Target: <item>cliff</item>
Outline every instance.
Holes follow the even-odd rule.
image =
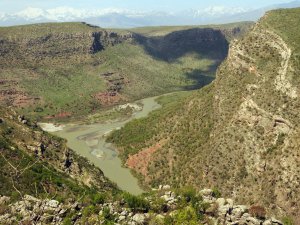
[[[271,212],[283,217],[290,215],[296,224],[299,224],[300,213],[299,196],[299,142],[298,138],[299,134],[299,81],[298,77],[299,69],[299,31],[296,26],[300,20],[299,15],[299,9],[271,11],[262,18],[249,33],[239,40],[234,41],[230,44],[228,57],[218,69],[216,79],[213,83],[187,98],[168,105],[148,118],[141,121],[133,122],[114,134],[109,139],[118,145],[125,159],[142,157],[147,151],[158,143],[163,143],[155,152],[150,154],[146,170],[133,166],[136,171],[144,175],[143,182],[149,186],[164,182],[180,186],[186,185],[218,187],[223,192],[233,196],[238,202],[265,205]],[[143,127],[147,128],[147,132],[143,134],[136,133]],[[130,138],[130,134],[136,134],[135,139]]]
[[[97,110],[111,105],[157,95],[173,91],[192,89],[205,85],[213,80],[217,66],[227,56],[229,37],[233,36],[238,37],[243,31],[238,25],[228,28],[219,29],[203,28],[187,29],[173,32],[161,37],[146,36],[124,30],[106,30],[81,23],[50,23],[0,28],[0,103],[16,107],[23,113],[39,119],[52,118],[60,118],[64,115],[75,116],[91,113]]]

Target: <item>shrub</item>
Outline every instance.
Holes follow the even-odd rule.
[[[105,224],[114,224],[113,221],[115,220],[115,216],[114,215],[110,213],[110,209],[107,207],[106,207],[103,209],[102,216],[104,218],[105,222]]]
[[[215,187],[214,186],[212,196],[216,198],[220,198],[221,196],[221,192]]]
[[[251,216],[256,217],[260,219],[264,219],[266,216],[266,211],[264,207],[260,206],[251,206],[249,210],[250,215],[253,215]]]
[[[150,205],[148,201],[143,198],[139,196],[135,196],[128,193],[125,193],[124,196],[123,195],[125,201],[128,206],[129,207],[135,211],[145,211],[145,212],[149,211],[150,207]]]
[[[41,107],[36,107],[34,110],[34,112],[43,112],[45,110]]]
[[[289,217],[284,217],[282,220],[283,224],[286,225],[294,225],[293,219]]]
[[[92,198],[92,202],[94,205],[99,204],[103,204],[105,202],[106,196],[104,193],[99,193],[95,194]]]
[[[191,207],[187,207],[179,211],[178,212],[175,216],[174,219],[175,225],[196,225],[198,224],[198,220],[196,212],[194,208]]]

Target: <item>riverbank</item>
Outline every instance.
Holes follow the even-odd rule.
[[[162,106],[155,101],[156,97],[143,99],[133,104],[128,104],[125,106],[121,106],[118,108],[122,109],[134,106],[133,111],[129,117],[106,122],[87,124],[76,123],[59,125],[43,123],[39,124],[43,129],[67,140],[67,145],[80,155],[85,157],[92,163],[103,171],[105,176],[118,185],[120,189],[127,191],[133,194],[141,194],[143,191],[138,183],[138,179],[131,173],[130,169],[124,167],[119,157],[116,149],[110,144],[105,141],[107,134],[116,129],[119,129],[132,120],[145,117],[154,110],[158,109]]]

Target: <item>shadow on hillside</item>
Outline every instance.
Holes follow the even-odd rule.
[[[186,78],[190,80],[194,81],[195,84],[193,85],[187,86],[183,89],[186,90],[193,90],[201,88],[209,84],[215,79],[214,76],[215,73],[220,63],[213,64],[215,65],[210,66],[208,70],[204,70],[198,69],[189,71],[185,73]]]
[[[190,54],[196,54],[196,57],[209,59],[216,62],[206,70],[196,69],[197,70],[188,69],[184,72],[187,79],[194,81],[195,85],[186,86],[184,90],[192,90],[200,88],[211,83],[214,79],[215,74],[218,67],[225,58],[228,56],[229,44],[224,34],[220,30],[208,28],[192,28],[194,29],[183,30],[170,33],[164,36],[154,37],[146,37],[139,34],[135,34],[135,39],[137,44],[141,45],[148,54],[157,60],[161,60],[172,63],[184,56]]]
[[[228,53],[229,44],[223,33],[219,30],[208,28],[193,28],[193,29],[177,31],[171,33],[164,36],[158,37],[146,37],[139,34],[135,34],[135,38],[136,42],[142,46],[148,54],[157,59],[169,62],[172,62],[176,60],[189,53],[199,54],[198,55],[203,58],[206,58],[218,61],[223,61],[226,57]]]

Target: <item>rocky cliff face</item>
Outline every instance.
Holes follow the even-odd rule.
[[[18,116],[16,112],[10,109],[8,110],[0,108],[1,116],[0,128],[1,168],[1,179],[5,184],[0,185],[0,190],[2,194],[12,193],[14,188],[28,194],[36,192],[37,195],[41,190],[37,187],[32,187],[33,183],[42,176],[46,176],[43,172],[34,167],[35,165],[38,167],[42,165],[46,165],[50,167],[49,172],[53,168],[68,177],[73,179],[82,185],[103,190],[111,190],[115,188],[113,184],[108,181],[104,176],[102,171],[92,165],[85,159],[79,156],[72,150],[67,148],[65,141],[56,137],[47,134],[38,128],[36,124],[29,121],[23,116]],[[37,185],[42,185],[45,181],[45,187],[50,190],[55,190],[55,184],[53,184],[45,178]],[[41,174],[37,177],[28,178],[31,171],[32,170]],[[32,186],[29,192],[26,185]],[[22,165],[27,163],[27,166]]]
[[[74,32],[70,33],[62,32],[61,33],[57,32],[51,33],[51,29],[49,32],[40,34],[38,37],[28,35],[24,37],[15,35],[3,37],[0,41],[0,53],[1,63],[8,66],[14,63],[22,64],[31,63],[37,63],[44,60],[59,59],[64,60],[76,57],[86,59],[89,54],[94,54],[105,49],[109,46],[113,46],[122,42],[132,39],[132,34],[128,33],[129,34],[120,35],[114,32],[99,29],[82,32]]]
[[[218,70],[216,79],[213,84],[203,89],[188,99],[167,116],[163,116],[157,123],[157,118],[147,120],[156,131],[155,136],[142,143],[129,143],[129,147],[139,150],[148,148],[164,140],[164,144],[151,157],[152,161],[148,166],[147,176],[144,181],[149,185],[165,181],[179,186],[190,184],[197,186],[217,186],[225,193],[232,195],[240,202],[257,203],[267,206],[272,211],[281,216],[291,215],[299,225],[300,212],[299,197],[300,174],[299,130],[299,72],[299,31],[295,28],[300,20],[299,9],[273,11],[269,13],[259,21],[253,29],[243,38],[230,44],[228,57]],[[132,131],[124,129],[127,133]],[[116,143],[123,147],[122,143]]]
[[[299,53],[299,47],[290,41],[288,29],[296,24],[290,24],[286,27],[286,31],[279,29],[274,25],[273,18],[283,13],[278,11],[267,14],[243,40],[232,44],[228,58],[219,70],[218,77],[215,84],[214,109],[216,122],[212,136],[212,149],[219,157],[226,152],[226,162],[222,169],[231,168],[232,172],[226,173],[230,177],[224,185],[237,194],[244,192],[249,193],[257,193],[252,197],[256,201],[263,201],[271,205],[273,209],[281,213],[288,212],[293,213],[296,219],[300,217],[298,201],[300,180],[299,173],[299,151],[297,137],[299,133],[298,122],[300,118],[297,112],[299,108],[299,87],[295,79],[295,71],[298,65],[290,59]],[[292,11],[287,11],[285,16],[291,16]],[[237,184],[235,181],[238,176],[240,180]],[[212,167],[209,175],[215,170]],[[247,187],[247,183],[253,184]],[[240,170],[244,171],[242,176]]]
[[[221,61],[227,56],[228,50],[228,41],[222,31],[218,29],[205,28],[203,29],[197,28],[186,30],[176,31],[161,37],[147,37],[139,35],[136,35],[135,39],[139,44],[143,45],[146,51],[150,54],[162,60],[171,61],[175,60],[183,56],[188,53],[192,52],[207,56],[217,60]]]

